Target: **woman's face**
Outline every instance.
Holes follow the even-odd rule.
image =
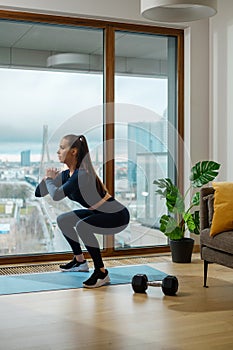
[[[59,148],[57,152],[59,160],[62,163],[64,163],[68,165],[72,163],[75,159],[75,150],[74,148],[70,148],[68,141],[64,138],[63,138],[60,143]]]

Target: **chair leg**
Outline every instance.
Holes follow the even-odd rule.
[[[208,267],[208,261],[204,260],[204,286],[202,287],[208,288],[207,284],[206,286],[207,281]]]

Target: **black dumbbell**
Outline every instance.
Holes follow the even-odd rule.
[[[150,286],[157,287],[161,287],[163,292],[165,295],[174,296],[176,293],[178,289],[178,279],[174,276],[169,275],[165,277],[162,281],[148,281],[147,275],[143,274],[138,274],[133,277],[132,282],[132,287],[135,293],[145,293],[149,285]]]

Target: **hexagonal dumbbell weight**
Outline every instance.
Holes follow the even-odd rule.
[[[167,295],[172,296],[176,295],[176,293],[178,289],[178,279],[174,276],[169,275],[164,278],[163,280],[159,281],[148,281],[147,275],[143,274],[138,274],[133,277],[132,282],[132,287],[135,293],[143,293],[147,290],[148,286],[157,287],[161,287],[164,294]]]

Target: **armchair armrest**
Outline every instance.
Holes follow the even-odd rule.
[[[200,231],[201,231],[206,228],[209,228],[209,215],[208,200],[206,200],[206,197],[209,195],[214,194],[214,188],[212,187],[202,187],[200,191]]]

